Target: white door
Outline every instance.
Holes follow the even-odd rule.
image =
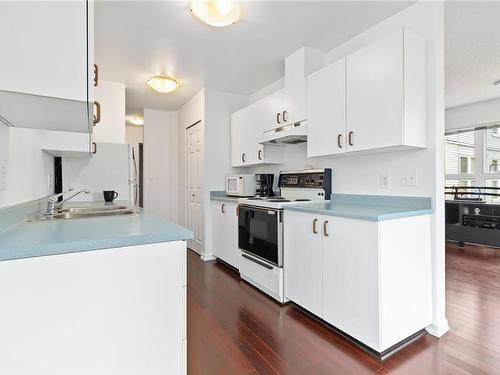
[[[345,90],[346,86],[345,75],[345,58],[344,58],[310,75],[307,80],[307,91],[308,129],[307,152],[308,157],[314,157],[342,153],[346,151],[346,99]]]
[[[236,212],[237,204],[218,201],[214,201],[212,204],[212,229],[213,251],[215,256],[234,267],[239,269],[239,257],[240,251],[238,248],[238,221]]]
[[[203,151],[204,147],[203,140],[203,124],[200,122],[186,129],[187,153],[187,226],[193,233],[193,239],[188,241],[188,246],[199,254],[203,251],[204,243],[203,194]]]
[[[323,235],[323,319],[348,334],[373,348],[379,348],[379,289],[378,260],[378,223],[374,222],[335,217],[323,216],[321,225],[325,229]]]
[[[291,211],[285,211],[284,240],[284,278],[285,296],[289,299],[318,316],[322,317],[323,313],[322,298],[322,254],[321,231],[321,216],[307,213]]]
[[[347,56],[346,60],[347,102],[347,120],[348,150],[361,150],[385,147],[402,144],[403,114],[403,32],[400,31],[389,35]]]

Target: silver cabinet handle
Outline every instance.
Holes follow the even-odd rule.
[[[262,160],[262,150],[259,150],[258,153],[258,159],[261,160]]]
[[[277,113],[277,120],[276,120],[279,125],[281,123],[280,118],[281,113]]]
[[[317,225],[318,219],[314,219],[313,222],[313,234],[317,234]]]
[[[225,204],[222,204],[221,207],[221,212],[224,213],[225,213],[224,207],[225,209]]]
[[[341,142],[342,138],[342,134],[338,134],[338,140],[337,138],[338,142],[338,147],[341,148],[342,148],[342,144]]]
[[[328,237],[329,236],[328,231],[328,220],[325,220],[323,224],[323,233],[325,237]]]
[[[283,111],[282,116],[284,122],[287,122],[287,116],[288,112],[287,111]]]
[[[246,155],[244,152],[242,155],[242,162],[246,162]]]
[[[352,139],[353,135],[353,131],[350,131],[348,135],[348,141],[350,146],[353,146],[353,142]]]
[[[96,154],[97,152],[97,144],[96,142],[92,142],[93,150],[92,149],[92,154]]]

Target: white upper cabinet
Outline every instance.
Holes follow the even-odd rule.
[[[95,87],[95,101],[99,103],[100,121],[96,123],[93,129],[93,138],[95,142],[102,143],[126,143],[125,112],[125,85],[121,83],[106,81],[100,81],[97,87]]]
[[[0,35],[7,36],[1,38],[0,47],[2,54],[0,61],[0,104],[0,115],[7,124],[11,126],[82,132],[88,132],[92,121],[93,108],[87,104],[93,102],[93,3],[85,1],[70,1],[68,2],[0,2],[0,12],[2,19],[0,26]],[[28,107],[30,114],[24,113]]]
[[[308,76],[307,82],[308,156],[313,157],[380,149],[393,150],[426,147],[426,63],[425,40],[406,30],[401,30],[374,42],[338,61]]]
[[[279,127],[303,121],[307,119],[307,75],[324,66],[324,54],[312,49],[303,47],[285,59],[285,88],[283,93],[281,109],[270,118],[274,127]]]
[[[374,42],[346,57],[347,105],[347,146],[349,151],[356,151],[400,146],[419,147],[426,147],[426,107],[425,103],[426,97],[426,62],[425,39],[406,30],[401,30]]]
[[[346,106],[345,83],[345,58],[340,60],[312,74],[307,79],[307,86],[308,108],[307,114],[308,120],[308,129],[307,156],[311,157],[329,155],[346,152]]]
[[[283,148],[275,146],[266,146],[259,144],[259,140],[261,139],[266,128],[266,119],[274,112],[275,104],[282,95],[282,90],[262,99],[236,112],[231,115],[231,164],[233,167],[244,166],[249,166],[261,164],[275,164],[283,162]]]

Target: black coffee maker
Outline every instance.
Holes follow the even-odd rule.
[[[257,195],[263,197],[269,197],[274,196],[273,186],[274,180],[274,174],[256,174],[256,182],[257,180],[256,191]]]

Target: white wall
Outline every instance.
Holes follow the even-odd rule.
[[[8,206],[44,197],[50,195],[53,191],[53,157],[41,151],[41,139],[42,131],[29,129],[15,128],[10,128],[0,124],[0,163],[6,166],[6,183],[5,190],[0,190],[0,207]],[[51,186],[49,186],[49,178],[50,176]]]
[[[327,63],[331,63],[385,35],[404,27],[423,36],[427,43],[427,149],[421,150],[364,155],[351,155],[333,158],[306,158],[306,145],[286,146],[284,165],[239,169],[241,172],[260,173],[270,172],[277,173],[281,170],[291,170],[302,169],[307,166],[322,167],[332,167],[334,176],[333,189],[338,193],[424,196],[433,197],[433,277],[434,309],[433,326],[429,327],[429,331],[439,336],[448,330],[445,314],[444,217],[444,57],[444,15],[443,4],[439,2],[419,2],[396,14],[331,51],[327,55]],[[401,174],[402,170],[415,170],[417,174],[417,186],[401,186]],[[380,173],[389,174],[391,182],[390,189],[380,189]],[[280,83],[273,83],[275,87]]]
[[[97,87],[94,90],[94,100],[98,101],[101,105],[101,121],[93,128],[94,138],[95,142],[108,143],[125,143],[126,138],[125,121],[125,85],[122,83],[100,80]]]
[[[144,207],[148,212],[157,214],[171,221],[177,221],[177,182],[175,176],[177,176],[177,112],[168,112],[149,109],[144,109],[144,203]]]
[[[480,126],[496,124],[500,124],[500,98],[497,98],[488,100],[451,108],[446,110],[446,131],[462,130],[474,128]]]
[[[247,104],[247,98],[244,96],[226,93],[210,89],[205,89],[205,170],[204,189],[205,203],[205,257],[209,258],[213,255],[211,210],[210,191],[225,189],[225,176],[235,172],[231,166],[230,137],[230,114]]]
[[[117,200],[124,200],[126,201],[130,199],[128,179],[129,181],[129,146],[124,144],[112,143],[97,143],[97,152],[90,158],[63,158],[62,162],[63,178],[63,191],[67,191],[71,187],[76,190],[85,189],[89,188],[92,194],[81,194],[75,197],[72,201],[104,201],[103,190],[113,190],[119,193]]]
[[[187,221],[186,214],[186,191],[187,187],[186,176],[186,129],[200,120],[204,130],[204,164],[202,180],[204,211],[204,246],[202,257],[209,260],[213,255],[212,246],[212,235],[210,201],[210,190],[223,190],[225,185],[225,176],[234,172],[230,165],[230,114],[248,104],[246,96],[227,93],[205,88],[198,93],[179,109],[178,124],[178,166],[179,170],[178,177],[179,182],[178,187],[178,210],[179,214],[178,221],[181,225],[186,225]]]

